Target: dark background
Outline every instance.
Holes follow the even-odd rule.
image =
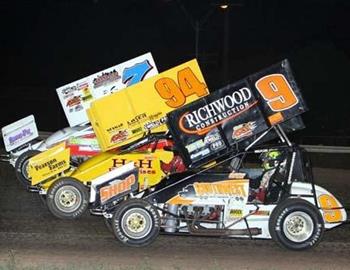
[[[0,0],[1,28],[1,58],[0,127],[33,113],[40,131],[55,131],[68,125],[55,90],[58,87],[150,51],[160,72],[196,57],[195,42],[196,38],[195,23],[200,23],[198,54],[198,61],[210,90],[214,91],[229,82],[233,82],[282,60],[287,57],[310,110],[303,115],[306,128],[295,135],[299,138],[310,136],[334,136],[333,144],[344,144],[344,138],[350,138],[350,107],[348,100],[350,77],[350,63],[349,59],[350,43],[349,27],[350,23],[350,0],[267,0],[232,0],[228,11],[218,8],[219,0],[85,0]]]

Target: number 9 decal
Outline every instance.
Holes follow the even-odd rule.
[[[255,85],[260,94],[264,98],[271,110],[277,112],[286,110],[291,108],[296,105],[299,101],[290,85],[286,79],[282,74],[272,74],[263,77],[256,82]]]
[[[344,219],[343,218],[341,211],[339,208],[339,204],[337,202],[334,197],[327,194],[324,194],[319,196],[318,201],[319,199],[320,206],[324,212],[323,216],[324,216],[325,221],[328,222],[333,223],[340,222]]]

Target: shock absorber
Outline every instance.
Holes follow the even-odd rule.
[[[177,221],[176,217],[169,214],[166,214],[165,217],[166,221],[165,223],[165,227],[164,231],[169,233],[173,233],[176,231],[177,225]],[[168,204],[167,207],[167,211],[175,215],[177,214],[178,206],[179,205],[173,204]]]

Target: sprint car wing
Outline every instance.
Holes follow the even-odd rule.
[[[167,125],[173,136],[175,144],[182,154],[184,161],[188,167],[198,167],[232,151],[242,150],[249,146],[263,134],[262,142],[276,138],[268,130],[276,126],[281,127],[280,132],[287,132],[296,130],[304,127],[300,114],[306,111],[307,107],[293,76],[288,60],[284,60],[279,63],[234,83],[217,90],[209,95],[166,114],[168,118]]]

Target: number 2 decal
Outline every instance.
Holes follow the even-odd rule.
[[[298,99],[290,85],[286,79],[282,74],[273,74],[262,77],[255,84],[256,88],[267,103],[271,110],[277,112],[286,110],[291,108],[299,102]]]
[[[148,72],[153,69],[153,66],[147,61],[149,60],[143,60],[145,61],[136,64],[131,67],[128,67],[124,69],[122,77],[122,82],[128,86],[130,86],[139,82],[142,81]]]
[[[163,99],[167,100],[165,103],[170,107],[174,108],[178,108],[186,103],[186,98],[194,94],[200,97],[207,95],[208,93],[207,87],[205,83],[200,81],[189,67],[179,70],[177,75],[178,83],[176,83],[173,79],[165,77],[160,79],[155,82],[155,88],[158,93]]]

